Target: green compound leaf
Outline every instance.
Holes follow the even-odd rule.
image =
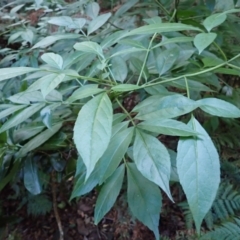
[[[162,204],[162,199],[161,194],[159,188],[155,184],[143,177],[141,173],[137,169],[134,163],[127,163],[127,173],[128,183],[127,196],[129,207],[134,216],[145,225],[154,232],[155,238],[158,240],[160,239],[158,227],[159,223],[161,206]]]
[[[78,115],[74,128],[74,136],[73,136],[77,149],[81,156],[85,164],[87,169],[86,178],[87,179],[94,168],[97,162],[103,154],[107,148],[109,144],[111,136],[112,126],[112,117],[113,119],[112,106],[110,99],[109,101],[108,95],[104,93],[97,96],[92,99],[83,106]]]
[[[200,227],[203,219],[211,207],[216,195],[220,181],[220,170],[219,157],[215,147],[212,141],[206,132],[194,117],[188,124],[188,125],[193,127],[193,129],[201,134],[200,138],[183,138],[179,140],[177,153],[177,169],[179,177],[180,182],[186,195],[190,209],[192,213],[198,233],[200,232]]]

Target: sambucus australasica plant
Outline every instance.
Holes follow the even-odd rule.
[[[73,125],[73,140],[79,155],[76,166],[75,181],[71,199],[81,196],[89,192],[97,185],[101,185],[94,213],[95,221],[97,225],[114,204],[121,190],[124,178],[127,180],[127,201],[132,214],[154,232],[155,238],[159,239],[158,227],[162,203],[161,190],[173,201],[169,185],[169,181],[179,181],[184,191],[198,234],[203,220],[214,202],[220,181],[220,165],[218,153],[211,139],[197,116],[199,111],[207,118],[214,116],[222,118],[240,118],[240,109],[226,99],[222,100],[217,94],[224,85],[229,86],[220,79],[217,73],[239,75],[240,64],[239,55],[234,51],[227,51],[226,45],[230,38],[228,33],[221,31],[221,27],[225,28],[230,24],[239,25],[239,20],[234,18],[239,11],[232,5],[219,1],[215,4],[208,0],[199,11],[193,5],[190,14],[183,9],[193,1],[186,1],[172,8],[172,1],[162,2],[129,0],[114,12],[100,13],[100,6],[94,1],[82,1],[58,7],[58,16],[43,16],[38,27],[25,24],[26,28],[15,28],[14,24],[9,29],[9,42],[24,42],[30,45],[30,49],[20,51],[28,57],[12,56],[15,62],[11,67],[7,67],[6,58],[1,61],[6,66],[0,69],[1,92],[2,90],[0,119],[2,119],[1,134],[1,162],[3,166],[13,159],[11,170],[2,172],[0,190],[8,183],[27,158],[24,168],[25,187],[33,194],[41,193],[41,187],[38,181],[36,163],[29,158],[29,154],[37,153],[39,148],[50,141],[55,134],[67,132],[66,128]],[[159,139],[159,135],[178,136],[177,154],[173,154]],[[34,9],[47,9],[52,4],[42,1],[35,1]],[[134,98],[134,107],[128,108],[122,102],[129,96]],[[144,19],[138,19],[126,11],[137,8]],[[44,27],[55,28],[51,33],[44,31]],[[82,14],[75,15],[76,7]],[[42,64],[38,66],[38,57]]]

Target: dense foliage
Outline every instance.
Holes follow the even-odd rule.
[[[82,0],[69,2],[45,0],[20,0],[1,5],[1,34],[6,39],[2,41],[0,68],[1,113],[0,142],[1,146],[0,171],[0,191],[9,183],[15,188],[22,182],[30,195],[25,198],[25,202],[35,202],[42,201],[47,205],[43,213],[49,210],[49,200],[43,195],[52,171],[58,172],[62,182],[74,176],[74,185],[70,200],[77,198],[89,192],[98,186],[99,193],[95,208],[95,224],[99,223],[114,204],[121,191],[127,193],[127,202],[132,215],[154,232],[155,238],[159,240],[159,223],[162,204],[162,194],[165,194],[174,202],[170,187],[181,185],[187,201],[181,205],[186,214],[188,225],[195,224],[197,234],[201,236],[201,226],[204,219],[208,229],[214,230],[203,236],[204,239],[224,239],[233,224],[238,233],[232,232],[233,236],[238,236],[240,230],[239,218],[234,215],[239,209],[239,191],[230,172],[232,163],[228,161],[229,148],[234,150],[239,143],[239,88],[228,76],[240,76],[240,63],[239,44],[240,34],[239,1],[212,0],[200,1],[184,0],[144,1],[132,0],[121,3],[114,1],[101,4],[94,1]],[[215,223],[231,217],[234,222],[227,221],[221,228],[215,230]],[[221,165],[223,182],[218,192],[221,177],[220,173]],[[32,212],[30,203],[28,212]],[[236,164],[231,170],[236,170]]]

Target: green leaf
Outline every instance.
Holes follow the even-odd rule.
[[[139,130],[136,130],[136,136],[134,141],[133,150],[133,157],[137,167],[141,174],[145,177],[159,186],[165,191],[169,198],[173,201],[170,191],[169,186],[169,182],[171,170],[171,166],[170,157],[167,150],[163,144],[156,138]]]
[[[112,124],[112,106],[111,102],[106,94],[100,94],[92,99],[83,106],[78,115],[74,128],[74,141],[76,145],[78,151],[83,159],[87,169],[86,178],[87,179],[94,168],[97,162],[103,154],[107,148],[110,141],[111,136]]]
[[[27,107],[27,105],[19,105],[15,106],[17,105],[12,105],[12,106],[8,108],[3,110],[3,111],[0,112],[0,119],[2,119],[11,114],[23,108]]]
[[[115,170],[115,171],[102,187],[97,199],[97,200],[94,213],[94,224],[98,224],[102,219],[107,212],[111,209],[117,198],[121,189],[123,181],[124,175],[125,166],[123,165],[122,165]]]
[[[112,65],[111,67],[113,75],[115,80],[122,82],[125,80],[128,74],[128,70],[126,62],[121,57],[117,56],[118,57],[113,57],[111,61],[111,65]]]
[[[197,35],[196,35],[194,39],[194,44],[197,49],[198,49],[199,53],[200,55],[202,51],[207,48],[210,44],[214,42],[214,41],[217,36],[217,34],[215,33],[201,33]]]
[[[226,20],[227,16],[225,13],[216,13],[218,14],[214,14],[206,18],[203,22],[204,27],[206,28],[209,33],[214,27],[215,27],[221,24]]]
[[[63,60],[61,56],[57,54],[53,53],[44,53],[41,57],[42,60],[49,65],[55,68],[62,69],[63,65]]]
[[[48,75],[45,77],[49,76],[49,77],[46,81],[46,77],[44,82],[41,86],[41,91],[44,98],[46,98],[47,95],[53,90],[62,82],[65,77],[65,74],[62,73],[60,74],[55,75],[53,74]]]
[[[60,35],[48,36],[44,38],[37,43],[32,47],[32,49],[39,48],[45,48],[51,45],[57,41],[67,39],[75,39],[80,37],[80,35],[78,34],[70,34],[64,33],[66,34]]]
[[[114,17],[123,17],[121,16],[125,13],[131,8],[138,2],[140,1],[138,0],[130,0],[126,1],[123,5],[122,4],[115,14]]]
[[[29,141],[24,145],[23,146],[18,153],[18,158],[24,157],[27,153],[35,149],[40,146],[53,136],[56,132],[58,132],[61,127],[62,127],[62,123],[58,123],[50,129],[48,129],[39,134],[35,137]]]
[[[172,68],[172,67],[177,59],[178,59],[179,55],[179,50],[176,48],[172,48],[162,51],[157,57],[156,62],[157,70],[160,75],[162,75]]]
[[[160,239],[159,234],[158,228],[160,216],[160,212],[162,203],[162,199],[161,194],[159,188],[155,184],[143,177],[141,173],[137,169],[134,163],[127,163],[127,170],[128,184],[127,195],[129,207],[134,216],[145,225],[154,232],[155,238],[158,240]]]
[[[99,182],[99,169],[97,168],[96,167],[85,182],[86,176],[85,172],[81,173],[74,185],[74,188],[71,194],[70,200],[71,200],[76,197],[79,197],[91,191]]]
[[[83,42],[77,43],[73,46],[76,50],[89,53],[93,53],[99,55],[99,56],[103,56],[103,52],[101,47],[98,43],[87,41],[85,42]]]
[[[220,170],[219,157],[214,145],[206,132],[198,122],[196,119],[192,118],[189,123],[189,126],[192,126],[194,130],[201,134],[201,138],[183,138],[179,140],[177,153],[177,168],[180,181],[187,198],[195,223],[198,234],[200,231],[200,227],[203,219],[211,207],[216,195],[220,180]]]
[[[47,128],[51,129],[52,125],[52,112],[50,107],[48,106],[44,108],[43,108],[40,113],[42,120],[42,121]]]
[[[37,165],[35,161],[32,157],[28,156],[26,160],[25,159],[24,170],[24,185],[25,187],[31,194],[36,195],[41,193],[42,189],[41,190],[41,185],[39,180],[38,171]]]
[[[86,21],[86,19],[82,18],[72,18],[68,16],[62,16],[58,17],[51,17],[49,21],[48,19],[48,23],[53,24],[59,26],[61,26],[74,29],[80,29],[85,25]]]
[[[86,15],[92,18],[93,19],[94,19],[98,16],[100,9],[100,7],[98,3],[96,2],[90,2],[87,4],[86,11]]]
[[[113,124],[112,131],[112,139],[113,137],[113,136],[119,132],[128,128],[129,122],[130,121],[126,121],[118,123],[114,125]]]
[[[29,92],[27,91],[29,90],[22,92],[20,92],[9,97],[8,100],[9,100],[14,103],[22,104],[26,104],[28,105],[32,103],[39,102],[43,102],[44,100],[42,95],[41,92],[37,91],[33,91]]]
[[[39,70],[35,68],[25,67],[13,67],[9,68],[1,68],[0,78],[0,82],[1,81],[15,77],[28,73],[35,71],[37,71]]]
[[[157,119],[155,120],[149,120],[142,122],[139,124],[137,126],[142,129],[152,132],[160,134],[168,135],[173,136],[193,136],[199,134],[196,132],[191,128],[187,125],[181,122],[175,120],[169,119]]]
[[[126,114],[122,113],[117,113],[113,115],[113,121],[112,125],[114,125],[121,122],[127,117]]]
[[[8,121],[3,124],[0,130],[0,132],[3,132],[23,122],[33,115],[33,114],[37,112],[42,108],[43,108],[45,104],[34,104],[26,108],[16,115],[12,116]]]
[[[183,31],[187,31],[192,30],[197,31],[201,31],[200,29],[192,26],[180,23],[154,23],[156,24],[152,24],[145,26],[140,27],[130,31],[129,33],[124,36],[127,36],[143,34],[148,34],[161,33],[168,32]]]
[[[179,94],[175,94],[168,96],[160,97],[156,95],[149,97],[136,106],[132,111],[135,112],[139,112],[135,118],[142,120],[161,119],[172,118],[183,115],[192,111],[198,107],[198,104],[194,101],[190,99]]]
[[[97,17],[91,21],[89,25],[87,30],[88,34],[89,35],[98,29],[107,22],[109,18],[110,18],[112,14],[109,12],[110,13],[103,14]]]
[[[235,106],[234,105],[223,100],[222,100],[215,98],[205,98],[203,99],[197,101],[197,102],[202,110],[212,115],[221,117],[234,118],[239,118],[240,116],[240,109]]]
[[[123,92],[136,90],[141,88],[140,86],[132,84],[119,84],[116,86],[112,87],[112,91],[113,90],[117,92]]]
[[[134,128],[132,127],[121,131],[117,133],[112,137],[109,145],[107,149],[99,161],[97,167],[99,170],[100,184],[105,181],[108,177],[112,175],[112,174],[118,166],[126,153],[133,136]]]
[[[89,97],[99,93],[105,91],[104,89],[100,89],[97,84],[90,84],[81,87],[73,92],[71,96],[66,101],[71,103],[77,100]]]
[[[141,72],[141,70],[142,72],[142,75],[144,78],[146,82],[149,76],[149,75],[148,69],[145,64],[144,68],[143,65],[144,64],[143,61],[142,61],[137,58],[133,57],[132,58],[131,56],[130,61],[136,71],[139,76]],[[142,71],[142,67],[143,67],[143,70],[143,71]]]

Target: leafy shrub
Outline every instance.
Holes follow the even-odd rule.
[[[39,160],[33,160],[32,155],[39,159],[45,155],[53,165],[47,169],[61,172],[66,169],[75,167],[71,160],[75,156],[71,154],[75,145],[79,155],[76,161],[75,182],[70,200],[90,192],[97,185],[101,186],[95,209],[95,223],[98,224],[115,202],[122,187],[123,180],[127,178],[127,198],[129,207],[134,217],[141,221],[154,232],[156,239],[159,239],[158,227],[162,203],[161,190],[173,201],[169,185],[169,181],[179,181],[184,191],[198,234],[203,220],[214,202],[220,181],[220,163],[218,153],[210,137],[202,125],[214,116],[218,119],[240,117],[240,111],[230,93],[228,84],[221,79],[220,74],[239,75],[239,51],[236,50],[239,21],[236,15],[240,11],[234,8],[233,1],[217,1],[206,1],[206,5],[195,6],[192,1],[174,2],[144,1],[130,0],[112,12],[101,13],[99,4],[92,1],[79,1],[67,4],[62,1],[55,5],[48,1],[22,1],[23,5],[16,5],[9,14],[3,12],[6,18],[13,23],[7,27],[8,44],[18,43],[18,51],[6,48],[1,50],[2,56],[0,78],[1,93],[0,116],[2,124],[0,129],[1,137],[1,190],[23,166],[24,183],[28,191],[35,195],[41,193],[41,184],[38,176]],[[179,136],[177,149],[170,149],[161,142],[161,136]],[[21,21],[17,13],[23,7],[26,11],[26,19]],[[226,91],[224,98],[219,92],[224,86]],[[32,12],[27,20],[28,11]],[[189,11],[186,7],[192,6]]]

